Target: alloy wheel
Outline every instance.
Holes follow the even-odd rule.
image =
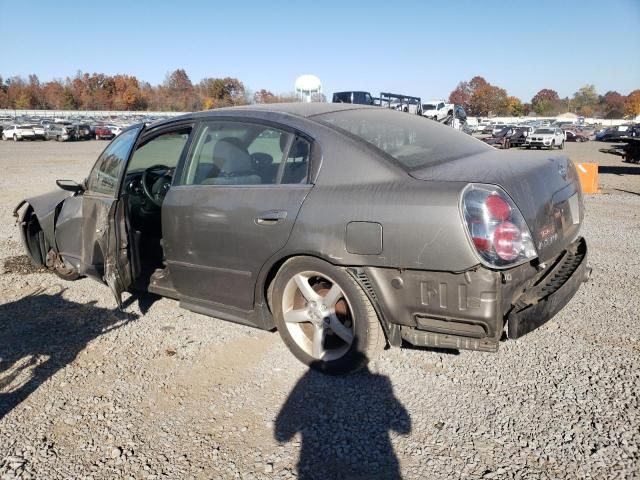
[[[317,360],[330,361],[338,359],[345,355],[349,350],[354,340],[354,324],[353,309],[344,291],[337,282],[325,275],[314,271],[304,271],[296,274],[287,282],[282,297],[282,306],[283,318],[288,332],[297,345],[306,353]]]

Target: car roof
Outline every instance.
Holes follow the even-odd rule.
[[[322,114],[351,110],[380,110],[381,107],[357,104],[329,103],[312,102],[310,103],[297,102],[293,103],[282,103],[251,105],[232,107],[227,107],[186,114],[168,119],[164,119],[150,124],[154,127],[165,125],[181,120],[205,118],[218,113],[223,113],[236,112],[243,116],[249,116],[252,112],[259,113],[266,113],[264,112],[287,114],[307,118]]]
[[[252,111],[286,113],[307,118],[316,115],[346,110],[363,109],[379,109],[379,107],[355,104],[329,103],[311,102],[312,103],[295,102],[293,103],[286,103],[264,104],[222,108],[214,111]],[[215,112],[210,110],[205,112],[200,112],[196,115],[205,115]]]

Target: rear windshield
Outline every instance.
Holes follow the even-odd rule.
[[[347,110],[318,115],[313,118],[347,132],[390,155],[406,169],[410,171],[493,149],[484,143],[468,135],[419,115],[415,115],[382,108],[378,109],[369,109]]]

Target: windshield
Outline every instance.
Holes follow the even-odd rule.
[[[546,129],[542,128],[544,129],[538,129],[533,133],[538,134],[552,134],[555,132],[551,129]]]
[[[385,109],[360,109],[356,110],[346,110],[318,115],[312,118],[353,135],[388,154],[409,171],[483,152],[492,149],[484,143],[452,128],[426,119],[424,117]]]
[[[422,110],[432,110],[436,109],[435,105],[431,104],[423,104],[422,108],[424,109]]]

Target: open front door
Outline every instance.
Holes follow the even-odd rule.
[[[115,297],[119,307],[121,307],[121,294],[130,287],[132,279],[128,253],[128,240],[126,226],[125,207],[123,199],[119,198],[120,186],[125,168],[138,138],[145,126],[138,125],[121,133],[101,154],[87,179],[87,183],[82,202],[83,230],[83,245],[82,258],[86,274],[101,279],[107,283]]]
[[[121,294],[130,287],[132,282],[131,267],[129,260],[128,241],[128,237],[126,228],[125,209],[125,203],[121,197],[113,205],[109,214],[109,222],[107,239],[107,245],[104,266],[104,279],[114,295],[119,308],[122,308]]]

